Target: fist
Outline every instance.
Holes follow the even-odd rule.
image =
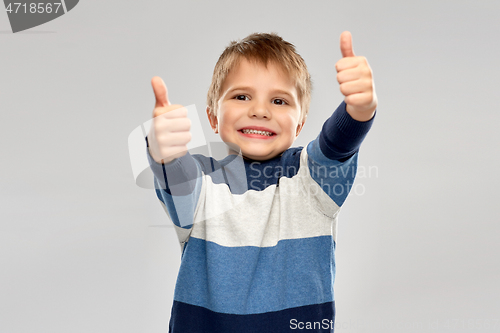
[[[153,89],[156,101],[155,107],[153,113],[153,122],[148,137],[149,147],[149,151],[154,160],[158,163],[168,163],[186,154],[187,150],[187,145],[191,138],[190,127],[191,129],[191,122],[187,115],[187,110],[181,105],[170,104],[167,93],[167,89],[163,81],[160,77],[153,77],[151,82]]]
[[[340,37],[340,47],[343,58],[336,63],[337,77],[340,87],[340,91],[345,97],[346,109],[353,119],[360,121],[368,121],[373,117],[377,104],[377,99],[374,86],[372,71],[365,57],[355,56],[352,45],[352,37],[349,31],[344,31]]]

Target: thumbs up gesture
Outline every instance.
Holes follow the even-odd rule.
[[[187,144],[191,139],[191,135],[190,130],[191,126],[191,122],[187,115],[187,109],[180,105],[170,104],[167,93],[167,89],[163,80],[159,77],[153,77],[151,82],[155,96],[156,102],[153,114],[153,122],[148,136],[149,150],[152,157],[158,163],[168,163],[186,154],[187,150]]]
[[[349,31],[344,31],[340,37],[340,47],[343,58],[336,63],[337,79],[340,85],[340,91],[345,97],[346,109],[353,119],[360,121],[368,121],[373,117],[377,104],[377,99],[374,86],[372,71],[365,57],[359,56],[355,56],[352,45],[352,37]]]

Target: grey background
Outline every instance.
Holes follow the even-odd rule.
[[[0,190],[0,332],[166,332],[180,255],[176,236],[153,192],[134,185],[127,148],[127,134],[150,117],[155,102],[149,80],[157,74],[165,80],[173,103],[197,105],[200,116],[204,117],[205,96],[216,59],[230,40],[242,38],[250,33],[275,31],[296,45],[309,67],[315,86],[310,117],[296,144],[303,145],[315,137],[324,121],[342,100],[333,67],[340,58],[338,38],[343,30],[352,31],[355,54],[367,56],[373,70],[380,104],[376,122],[361,149],[360,167],[372,167],[372,174],[357,179],[360,195],[352,194],[341,212],[337,250],[337,279],[335,285],[338,332],[494,332],[500,330],[499,194],[499,89],[500,30],[498,1],[205,1],[104,1],[85,0],[63,17],[25,32],[12,35],[5,10],[0,13],[0,108],[1,185]],[[215,138],[202,117],[207,139]]]

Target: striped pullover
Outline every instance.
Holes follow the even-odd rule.
[[[158,198],[173,223],[181,245],[182,255],[176,285],[169,329],[170,333],[227,332],[295,332],[302,329],[308,332],[333,332],[335,313],[334,293],[336,232],[338,213],[347,196],[355,178],[359,147],[374,121],[358,122],[350,117],[343,102],[324,124],[319,136],[304,147],[290,148],[275,158],[261,162],[249,160],[239,155],[230,155],[219,161],[209,157],[188,154],[167,164],[157,164],[148,153],[155,180],[155,187]]]

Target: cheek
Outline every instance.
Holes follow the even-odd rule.
[[[221,110],[221,112],[218,120],[219,122],[219,128],[221,129],[223,128],[227,130],[234,129],[239,118],[240,113],[237,112],[237,110],[231,109],[231,111],[227,110]]]
[[[225,120],[224,122],[222,118],[220,123],[219,121],[219,135],[223,141],[226,141],[230,139],[233,134],[233,127],[229,125]]]
[[[220,125],[221,124],[226,124],[231,122],[231,112],[228,112],[226,108],[224,106],[219,109],[219,117],[218,117]]]
[[[282,120],[283,127],[284,125],[288,131],[292,132],[294,134],[296,131],[298,124],[298,118],[293,115],[288,115],[287,117]]]
[[[227,133],[229,126],[230,128],[230,123],[229,123],[227,118],[225,117],[220,117],[218,121],[219,129],[220,134]]]

